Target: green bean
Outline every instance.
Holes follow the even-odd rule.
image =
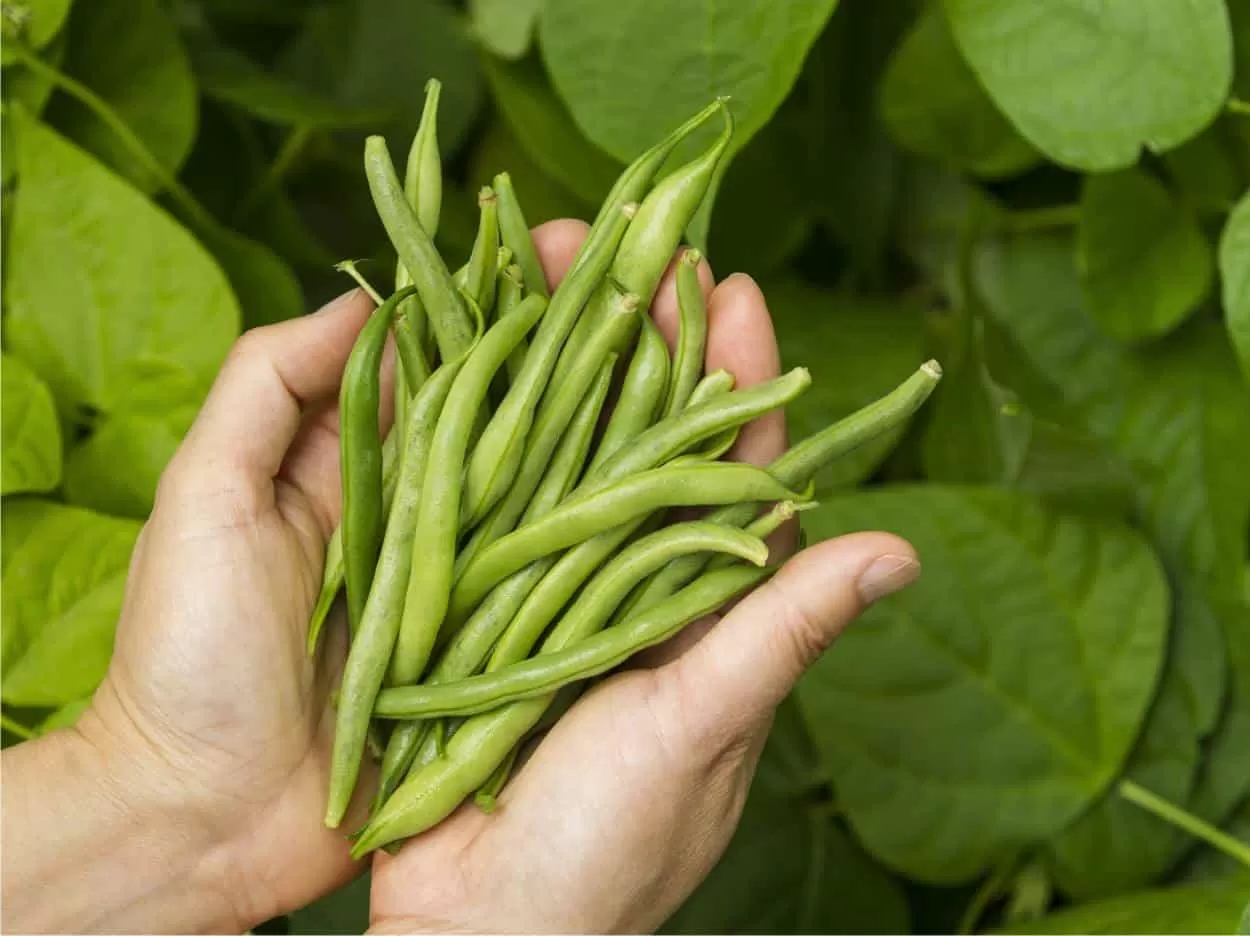
[[[520,740],[540,721],[556,694],[549,693],[501,707],[466,720],[448,742],[446,754],[412,773],[386,804],[370,821],[352,847],[352,857],[359,858],[370,851],[394,841],[415,835],[436,825],[491,776]],[[651,624],[657,631],[660,623],[670,629],[700,618],[758,582],[768,571],[751,568],[735,568],[719,571],[682,591],[646,616],[641,616],[631,623]],[[593,640],[620,636],[624,631],[599,633]],[[609,642],[607,648],[619,651],[623,649]],[[544,662],[541,657],[529,662]]]
[[[398,630],[401,607],[412,561],[416,519],[434,431],[463,359],[442,366],[413,399],[405,434],[406,445],[401,468],[372,587],[365,605],[358,635],[351,648],[344,669],[338,703],[325,824],[332,829],[340,823],[354,790],[364,749],[374,699],[381,688]]]
[[[601,280],[628,225],[632,212],[624,206],[605,221],[597,252],[577,268],[566,275],[552,296],[548,313],[528,349],[522,366],[507,395],[483,433],[471,457],[465,479],[465,526],[478,522],[510,490],[527,452],[527,442],[539,403],[547,389],[552,366],[588,297]]]
[[[412,318],[397,314],[393,324],[397,355],[401,364],[395,379],[403,378],[403,385],[398,388],[403,393],[396,396],[404,398],[403,410],[407,408],[406,403],[410,393],[415,393],[430,378],[430,367],[425,358],[425,354],[420,337],[415,330]],[[397,408],[396,420],[404,419],[404,413]]]
[[[489,187],[482,187],[478,195],[480,217],[479,226],[465,272],[464,290],[477,302],[487,321],[491,319],[495,296],[499,238],[497,203],[495,192]]]
[[[321,630],[338,594],[344,583],[344,562],[342,542],[342,525],[336,527],[328,541],[323,567],[323,582],[310,620],[307,637],[307,652],[310,657],[315,654]],[[383,515],[389,514],[394,496],[399,469],[395,434],[390,434],[383,445]]]
[[[733,391],[689,408],[648,428],[587,476],[577,493],[587,494],[612,482],[657,466],[702,440],[713,437],[727,429],[744,424],[795,399],[811,384],[810,375],[805,368],[796,368],[785,375],[742,390]]]
[[[614,610],[642,580],[678,556],[694,553],[721,552],[761,565],[767,560],[768,549],[759,538],[735,530],[731,536],[723,535],[732,528],[698,521],[691,521],[670,526],[641,538],[619,553],[592,578],[556,626],[551,638],[558,646],[579,638],[569,635],[588,635],[602,628]],[[495,647],[486,670],[491,672],[526,658],[547,627],[557,616],[581,583],[560,583],[554,590],[545,586],[559,577],[553,571],[529,597]]]
[[[702,258],[701,252],[694,248],[684,251],[677,265],[676,290],[679,312],[678,338],[671,378],[663,411],[664,416],[674,415],[685,407],[702,372],[706,347],[708,324],[706,306],[698,275],[698,266]]]
[[[621,242],[608,274],[623,287],[639,295],[644,309],[648,308],[683,234],[704,199],[732,136],[734,119],[726,107],[722,112],[724,129],[711,148],[702,155],[663,178],[641,202],[633,222]],[[571,359],[567,351],[556,364],[552,380],[557,383],[566,378]],[[593,321],[601,311],[603,299],[598,293],[591,301],[583,317]]]
[[[417,288],[436,338],[441,358],[445,361],[457,358],[475,340],[472,318],[431,238],[424,230],[401,187],[383,137],[371,136],[365,142],[366,175],[377,211],[400,258]]]
[[[643,315],[640,335],[615,407],[587,472],[592,475],[606,459],[649,427],[653,422],[667,389],[669,368],[669,351],[666,343],[650,316]]]
[[[497,809],[497,799],[512,771],[518,757],[521,746],[519,742],[504,759],[487,780],[477,791],[474,796],[474,801],[478,808],[487,814],[492,814]]]
[[[514,574],[495,587],[462,628],[455,633],[430,672],[428,682],[437,683],[470,675],[480,668],[498,637],[508,625],[525,598],[555,560],[545,558]],[[556,506],[575,483],[585,461],[598,419],[610,387],[615,357],[610,356],[563,437],[549,469],[526,512],[526,519],[535,519]],[[404,778],[425,735],[428,722],[409,722],[398,725],[392,734],[384,755],[375,810],[381,806]]]
[[[530,293],[548,296],[546,277],[535,247],[528,224],[525,219],[508,172],[501,172],[491,181],[499,200],[499,222],[501,241],[512,250],[513,260],[521,270],[525,287]]]
[[[732,390],[736,382],[734,377],[729,371],[722,369],[707,374],[696,384],[686,404],[687,408],[695,406],[728,392]]]
[[[343,548],[349,619],[354,632],[360,620],[372,580],[383,533],[382,441],[379,426],[380,366],[395,306],[412,291],[411,287],[395,294],[375,310],[362,329],[345,366],[339,397]]]
[[[424,670],[446,611],[451,585],[460,510],[461,476],[473,423],[485,399],[491,379],[520,340],[544,312],[547,304],[540,296],[529,297],[505,319],[492,327],[469,353],[464,367],[460,370],[438,422],[431,448],[431,463],[438,467],[425,475],[415,539],[421,551],[421,562],[412,562],[398,638],[391,661],[390,678],[399,685],[417,680]]]
[[[453,589],[448,613],[452,620],[463,620],[497,582],[535,559],[577,543],[629,521],[668,507],[728,504],[743,501],[802,499],[798,494],[785,488],[763,470],[744,464],[716,463],[657,468],[628,477],[600,490],[568,500],[542,518],[515,530],[482,550],[464,568]]]
[[[632,337],[639,324],[637,296],[619,293],[609,312],[598,324],[582,349],[576,366],[565,381],[552,387],[544,397],[524,447],[519,471],[506,495],[479,526],[457,560],[457,571],[468,564],[475,555],[497,539],[510,532],[525,511],[531,497],[541,481],[557,444],[588,388],[594,380],[604,359],[610,354],[619,352]],[[537,348],[533,345],[527,358],[527,365]]]
[[[614,668],[639,651],[670,638],[685,625],[721,607],[727,601],[766,578],[772,570],[734,566],[710,572],[665,601],[611,629],[557,642],[553,633],[538,656],[516,662],[489,673],[438,686],[412,686],[387,689],[380,692],[374,713],[380,718],[423,718],[478,715],[521,700],[550,695],[567,684],[595,676]]]
[[[903,425],[931,394],[941,377],[941,369],[936,361],[928,361],[890,393],[790,448],[767,468],[768,472],[783,483],[795,486],[810,484],[817,474],[835,460],[866,443]],[[703,557],[682,557],[658,573],[644,589],[637,603],[638,610],[645,610],[695,578],[706,564]],[[725,507],[708,515],[709,521],[740,527],[750,522],[759,509],[756,505],[740,504]]]
[[[522,268],[515,264],[500,265],[497,290],[497,317],[501,318],[508,314],[521,300],[523,295]],[[528,343],[523,341],[509,358],[506,364],[509,385],[515,384],[522,370],[525,357],[528,351]]]

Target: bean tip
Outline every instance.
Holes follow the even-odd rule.
[[[696,266],[703,260],[703,253],[696,247],[688,247],[683,253],[681,257],[681,262],[685,263],[690,266]]]
[[[637,213],[639,206],[638,202],[628,202],[621,207],[622,214],[628,219],[632,220]]]
[[[479,207],[492,203],[496,200],[496,194],[493,188],[488,185],[484,185],[479,189],[478,198]]]
[[[939,362],[935,359],[930,359],[921,366],[920,370],[935,380],[940,380],[943,375],[943,370]]]

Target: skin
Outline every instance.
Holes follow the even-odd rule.
[[[240,931],[327,893],[359,871],[341,834],[322,827],[333,718],[328,696],[345,648],[346,622],[332,620],[315,661],[304,652],[305,629],[320,583],[323,548],[338,518],[337,379],[372,303],[356,292],[316,315],[250,332],[231,353],[199,417],[162,479],[154,511],[136,549],[110,672],[77,726],[4,750],[0,922],[8,931]],[[908,583],[919,570],[910,546],[888,533],[860,533],[809,548],[718,621],[695,625],[578,700],[504,789],[493,817],[468,806],[397,853],[373,858],[372,927],[375,931],[637,931],[653,929],[689,894],[718,858],[733,830],[776,704],[869,600]],[[713,289],[706,270],[710,327],[707,365],[728,368],[745,387],[778,374],[775,345],[762,294],[746,277],[731,277]],[[585,229],[575,222],[553,222],[537,230],[536,243],[551,281],[563,274]],[[734,450],[737,457],[765,464],[785,445],[783,421],[771,415],[745,429]],[[654,314],[670,342],[677,314],[670,281],[665,281]],[[364,777],[347,824],[362,819],[372,778]]]

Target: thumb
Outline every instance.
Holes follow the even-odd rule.
[[[917,577],[921,568],[909,543],[889,533],[855,533],[818,544],[792,557],[774,577],[746,597],[687,652],[657,672],[677,695],[674,711],[681,713],[683,731],[697,737],[727,737],[749,732],[783,700],[803,674],[869,604],[906,586]]]

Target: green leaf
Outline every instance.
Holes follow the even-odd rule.
[[[41,50],[57,36],[70,12],[71,0],[22,0],[6,4],[4,30],[5,44],[15,37],[32,50]],[[0,64],[7,66],[17,57],[0,48]],[[22,19],[16,23],[8,18],[14,12]]]
[[[596,212],[596,204],[580,199],[554,178],[542,170],[531,158],[508,127],[500,121],[489,126],[470,159],[469,190],[475,191],[490,183],[497,172],[506,170],[510,176],[524,210],[527,222],[533,227],[553,219],[570,217],[592,222]]]
[[[1230,119],[1218,121],[1201,134],[1163,156],[1163,162],[1179,189],[1199,213],[1228,212],[1247,188],[1249,165],[1243,158]]]
[[[6,103],[11,101],[20,102],[31,115],[40,115],[55,89],[52,84],[23,66],[14,65],[6,68],[3,77],[2,96]],[[59,68],[64,60],[67,43],[62,33],[42,51],[41,58],[51,66]],[[6,113],[5,118],[6,136],[7,134],[9,121]],[[11,170],[6,168],[6,178]]]
[[[1039,156],[995,107],[957,50],[946,19],[939,8],[931,8],[920,17],[893,55],[880,87],[880,106],[884,123],[894,138],[907,148],[958,170],[993,178],[1015,175],[1037,163]]]
[[[340,104],[279,75],[270,73],[236,50],[220,42],[206,29],[185,31],[187,45],[200,87],[207,96],[235,107],[263,121],[284,125],[316,128],[368,127],[395,116],[375,107],[367,109]]]
[[[46,384],[18,358],[3,353],[0,357],[0,404],[3,410],[0,420],[0,494],[51,491],[60,483],[62,471],[62,452],[60,428],[53,398]]]
[[[1032,498],[1007,492],[927,486],[837,497],[804,516],[804,526],[816,540],[858,530],[888,530],[915,544],[926,574],[911,588],[869,609],[800,683],[799,698],[832,778],[853,827],[871,854],[921,880],[951,883],[970,879],[1017,849],[1055,834],[1101,793],[1122,768],[1150,702],[1163,657],[1167,633],[1167,586],[1158,562],[1142,538],[1120,525],[1051,512]]]
[[[837,0],[709,0],[700,7],[675,10],[667,0],[640,0],[630,3],[602,3],[595,0],[546,0],[538,26],[543,56],[554,85],[587,137],[619,160],[628,161],[720,95],[729,95],[737,124],[734,144],[739,149],[765,124],[795,84],[805,55],[834,10]]]
[[[923,312],[920,306],[896,300],[855,296],[817,289],[791,281],[768,285],[765,290],[777,334],[784,367],[808,366],[814,378],[812,387],[787,408],[787,421],[792,440],[797,442],[885,394],[926,358]],[[895,446],[905,431],[901,428],[869,441],[817,477],[818,490],[854,484],[869,476]]]
[[[1250,380],[1250,191],[1241,198],[1228,218],[1219,242],[1219,265],[1222,284],[1222,301],[1228,330],[1241,364],[1242,370]]]
[[[1182,877],[1186,882],[1209,882],[1233,876],[1241,871],[1241,865],[1226,853],[1208,845],[1202,845],[1183,866]],[[1250,797],[1243,800],[1223,827],[1223,831],[1242,841],[1250,841]]]
[[[1139,892],[1064,910],[1014,928],[994,930],[999,933],[1044,934],[1114,934],[1144,932],[1163,934],[1232,933],[1236,931],[1250,891],[1250,881],[1243,876],[1222,882]]]
[[[366,932],[369,927],[369,906],[371,882],[371,874],[367,872],[332,892],[321,897],[304,908],[296,910],[289,915],[289,931],[292,936],[332,934],[354,934]]]
[[[194,417],[194,408],[188,407],[182,410],[164,414],[123,413],[106,420],[84,441],[69,454],[65,471],[65,497],[68,502],[113,515],[144,519],[152,511],[158,480]]]
[[[19,546],[4,557],[3,592],[1,596],[4,680],[0,687],[0,696],[6,704],[57,707],[91,693],[107,669],[130,558],[141,524],[44,501],[17,504],[19,524],[26,528]],[[6,526],[12,513],[6,500],[4,515]]]
[[[108,413],[117,410],[155,370],[176,376],[165,387],[178,387],[181,400],[197,399],[209,385],[239,327],[239,311],[223,273],[184,228],[73,145],[27,117],[20,122],[17,149],[22,185],[14,215],[7,292],[6,338],[12,350],[34,365],[49,383],[60,405],[70,410],[85,406]]]
[[[1088,176],[1084,186],[1077,243],[1077,263],[1091,313],[1109,335],[1127,341],[1158,337],[1174,329],[1197,308],[1210,289],[1213,271],[1212,253],[1195,217],[1154,178],[1142,170],[1132,169],[1115,174]]]
[[[198,100],[191,70],[174,25],[156,0],[92,0],[78,4],[67,28],[68,46],[64,70],[102,98],[142,141],[155,160],[171,174],[175,174],[191,149],[197,130]],[[160,188],[159,182],[96,116],[68,95],[59,95],[49,110],[48,121],[58,130],[143,191]]]
[[[1042,6],[1031,0],[943,0],[957,44],[991,97],[1027,140],[1060,165],[1092,172],[1126,168],[1136,163],[1142,146],[1157,153],[1171,149],[1197,134],[1219,114],[1230,86],[1232,43],[1224,0],[1067,0]]]
[[[1124,892],[1150,885],[1172,865],[1183,836],[1178,829],[1120,796],[1114,787],[1050,843],[1051,868],[1060,889],[1077,901]],[[1200,756],[1184,686],[1175,667],[1167,666],[1141,735],[1131,753],[1123,775],[1172,802],[1186,802],[1193,786]]]
[[[553,90],[537,58],[511,63],[485,56],[484,69],[496,103],[513,134],[535,164],[553,179],[582,199],[597,206],[613,185],[622,168],[621,164],[587,140]]]
[[[530,49],[537,20],[544,0],[469,0],[468,7],[470,26],[475,36],[488,51],[507,59],[518,59],[523,57]]]

